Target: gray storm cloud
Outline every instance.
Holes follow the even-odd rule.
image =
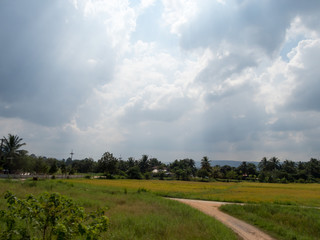
[[[0,96],[0,115],[6,117],[15,117],[20,118],[43,125],[54,126],[69,122],[79,104],[84,102],[95,86],[108,82],[112,79],[114,61],[113,57],[114,53],[110,46],[105,30],[104,24],[93,20],[89,21],[85,20],[82,12],[76,10],[71,3],[63,1],[5,1],[0,3],[0,50],[1,54],[0,63],[0,77],[1,81]]]

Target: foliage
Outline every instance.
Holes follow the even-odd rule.
[[[129,168],[127,172],[128,178],[131,179],[142,179],[142,176],[140,170],[138,166],[134,166],[134,167]]]
[[[0,215],[0,219],[5,222],[6,226],[5,228],[1,230],[1,239],[72,239],[79,236],[85,237],[87,239],[98,239],[100,233],[108,230],[108,218],[104,215],[104,211],[101,209],[95,212],[88,214],[85,213],[83,208],[74,203],[71,199],[57,193],[43,193],[37,198],[32,195],[28,195],[25,199],[20,199],[18,198],[10,192],[5,192],[5,198],[7,201],[7,210],[1,210]]]
[[[320,160],[313,158],[311,158],[309,162],[300,162],[296,163],[290,160],[286,160],[281,164],[278,158],[274,157],[268,159],[264,157],[259,164],[259,171],[260,169],[259,177],[259,181],[264,182],[280,182],[284,183],[291,182],[319,182],[320,178]]]
[[[101,239],[123,240],[121,239],[144,240],[160,240],[164,239],[168,240],[183,239],[187,240],[200,239],[213,239],[217,240],[224,239],[228,240],[237,239],[236,235],[229,229],[215,219],[181,203],[158,196],[150,191],[150,187],[140,187],[140,193],[138,193],[139,186],[135,190],[130,187],[126,188],[121,186],[115,187],[104,183],[111,182],[120,183],[125,182],[137,185],[141,182],[156,185],[159,183],[169,181],[137,180],[98,180],[82,179],[85,181],[81,183],[73,182],[69,180],[50,180],[33,182],[28,180],[24,181],[4,180],[0,179],[0,196],[7,189],[14,192],[16,196],[23,197],[27,193],[31,193],[37,195],[44,191],[50,192],[52,190],[66,196],[71,196],[80,206],[84,207],[86,211],[93,211],[98,207],[108,207],[108,216],[110,220],[109,226],[109,230],[100,234]],[[4,200],[0,198],[0,209],[4,209],[6,204]],[[0,221],[0,229],[4,229],[4,223]],[[89,184],[91,181],[100,185]],[[193,182],[178,182],[186,184]],[[81,239],[81,237],[75,237],[72,239]],[[36,185],[30,186],[31,183]]]
[[[102,172],[106,174],[107,175],[112,175],[117,173],[118,163],[117,159],[113,156],[113,154],[109,152],[105,152],[101,158],[98,162],[98,166],[99,172]]]
[[[27,151],[19,149],[23,146],[27,144],[26,143],[22,143],[23,139],[16,135],[8,134],[8,137],[4,137],[2,142],[1,143],[1,147],[0,151],[3,168],[8,170],[10,173],[14,171],[20,169],[18,168],[22,165],[21,161],[23,156],[27,154]]]
[[[184,159],[182,160],[175,160],[174,162],[170,163],[168,167],[170,171],[174,173],[176,177],[177,180],[189,180],[196,175],[197,170],[195,166],[195,161],[192,159]]]
[[[272,183],[287,183],[294,182],[303,183],[320,182],[320,160],[312,158],[307,162],[294,162],[290,160],[286,160],[282,162],[276,157],[266,158],[262,158],[258,165],[244,161],[237,167],[233,167],[228,165],[220,166],[211,166],[208,157],[204,156],[201,160],[201,166],[198,170],[194,160],[187,158],[174,161],[168,164],[161,163],[157,158],[151,158],[147,155],[142,155],[141,159],[137,160],[131,157],[126,160],[116,158],[111,152],[105,152],[97,162],[91,158],[87,158],[80,160],[72,160],[71,158],[59,160],[42,156],[28,155],[27,151],[19,149],[26,144],[22,143],[22,139],[16,135],[9,134],[8,138],[4,138],[0,150],[0,170],[9,170],[9,172],[41,174],[62,174],[64,175],[78,173],[101,173],[110,179],[124,178],[137,179],[145,178],[150,179],[154,178],[183,180],[187,181],[191,180],[214,181],[240,181],[240,180],[265,182]]]

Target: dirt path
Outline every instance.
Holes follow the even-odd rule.
[[[229,204],[224,202],[205,201],[199,200],[179,199],[175,199],[171,198],[172,199],[184,203],[193,207],[203,212],[208,215],[212,216],[230,228],[238,235],[245,240],[276,240],[257,228],[231,216],[224,213],[218,209],[222,204]]]

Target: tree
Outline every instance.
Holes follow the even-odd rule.
[[[211,168],[210,161],[207,156],[204,156],[201,161],[201,168],[207,170],[209,173],[211,170]]]
[[[237,179],[238,177],[238,175],[235,170],[231,169],[233,170],[227,172],[226,174],[226,178],[229,179]]]
[[[253,179],[254,179],[257,174],[256,165],[253,163],[248,163],[244,161],[237,167],[237,171],[240,176],[242,176],[242,179],[248,179],[246,178]]]
[[[106,175],[110,176],[117,173],[118,169],[118,160],[114,157],[112,153],[108,152],[105,152],[102,157],[98,162],[98,168],[100,172],[104,172]]]
[[[200,168],[197,173],[198,177],[201,177],[202,181],[207,178],[209,177],[210,173],[204,168]]]
[[[204,156],[201,161],[201,167],[198,171],[197,175],[203,179],[207,178],[211,175],[212,171],[211,164],[210,166],[210,161],[207,156]]]
[[[288,160],[286,160],[282,163],[281,168],[284,172],[285,172],[289,174],[296,174],[297,172],[296,163],[292,161]]]
[[[3,143],[1,151],[4,157],[4,163],[3,165],[4,169],[8,169],[10,173],[12,170],[16,170],[20,168],[19,161],[28,152],[25,150],[21,150],[20,148],[25,145],[26,145],[26,143],[22,143],[23,139],[21,138],[17,135],[8,134],[8,138],[4,137],[3,139]]]
[[[222,177],[224,178],[228,178],[227,176],[228,172],[235,170],[232,168],[235,168],[228,165],[225,165],[220,168],[220,172],[222,173]]]
[[[259,162],[258,166],[260,171],[267,171],[267,169],[268,161],[266,157],[263,157],[261,161]]]
[[[53,174],[57,172],[58,170],[57,164],[56,161],[53,161],[50,166],[49,170],[49,174]]]
[[[268,164],[268,170],[270,171],[279,170],[280,168],[280,161],[277,157],[273,157],[269,159]]]
[[[248,166],[246,161],[244,161],[241,163],[242,164],[238,166],[237,169],[238,174],[240,175],[242,179],[246,179],[248,176]]]
[[[176,160],[172,163],[169,164],[169,170],[175,174],[177,179],[188,180],[190,180],[191,176],[195,177],[197,170],[195,166],[195,161],[192,159],[184,159],[182,160]]]
[[[221,167],[218,165],[217,165],[213,167],[212,170],[212,177],[216,179],[221,178],[223,178],[223,173],[221,171]]]
[[[248,168],[247,163],[248,162],[244,161],[240,164],[242,165],[239,165],[237,169],[241,174],[246,175],[248,174]]]
[[[133,157],[129,157],[127,161],[128,168],[134,167],[136,164],[136,162]]]
[[[137,166],[133,166],[135,167],[130,167],[127,172],[128,178],[131,179],[141,179],[142,177],[140,170],[141,169]]]
[[[268,160],[267,159],[265,156],[260,162],[258,166],[259,166],[260,172],[259,180],[262,181],[271,182],[275,182],[280,180],[279,177],[281,177],[281,172],[279,171],[281,166],[280,164],[280,160],[276,157],[273,157]]]
[[[320,160],[314,159],[316,158],[311,158],[309,162],[307,162],[307,171],[309,175],[313,178],[320,178]]]
[[[247,166],[247,172],[248,174],[253,176],[256,175],[257,175],[257,166],[253,163],[248,163]]]
[[[49,170],[49,167],[45,161],[43,157],[37,157],[35,160],[34,169],[32,170],[38,174],[47,174]]]
[[[143,174],[149,171],[150,169],[150,162],[148,158],[148,155],[143,155],[141,160],[139,161],[139,165],[141,173],[143,173]]]

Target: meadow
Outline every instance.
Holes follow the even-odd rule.
[[[277,239],[282,240],[288,240],[297,239],[309,240],[320,239],[320,210],[318,209],[295,206],[287,205],[288,206],[265,203],[263,204],[233,205],[224,205],[219,209],[235,217],[243,220],[264,230]]]
[[[118,187],[109,187],[105,185],[101,185],[89,184],[85,182],[79,183],[68,181],[54,180],[36,181],[4,180],[0,179],[0,209],[6,209],[6,202],[3,197],[4,193],[8,190],[14,193],[18,198],[23,198],[28,194],[38,195],[43,192],[57,192],[71,198],[87,211],[93,211],[99,208],[107,207],[106,214],[110,221],[109,231],[101,236],[102,239],[206,239],[237,239],[237,237],[232,231],[216,220],[198,211],[180,203],[160,197],[142,188],[135,189]],[[0,233],[4,226],[4,222],[0,223]]]
[[[108,188],[119,188],[134,191],[141,189],[152,192],[160,196],[208,200],[223,201],[241,203],[249,203],[244,205],[225,205],[221,207],[221,210],[227,213],[254,225],[268,233],[276,239],[290,240],[295,239],[307,240],[320,239],[320,184],[277,184],[265,183],[243,182],[200,182],[166,181],[122,180],[103,180],[73,179],[72,182],[84,183],[90,185],[95,185],[104,186]]]
[[[172,197],[246,203],[245,205],[224,205],[222,210],[261,228],[277,239],[320,239],[320,184],[279,184],[244,182],[203,182],[143,180],[70,179],[66,180],[26,181],[0,180],[0,194],[3,194],[5,190],[9,190],[22,197],[29,193],[36,195],[44,191],[51,192],[58,192],[72,198],[90,212],[98,207],[108,207],[107,215],[110,219],[110,231],[103,235],[103,239],[238,239],[231,231],[214,219],[203,214],[196,210],[182,204],[165,198]],[[6,206],[3,197],[0,201],[1,210]]]
[[[182,198],[208,200],[244,203],[272,203],[284,205],[290,205],[320,207],[320,184],[279,184],[269,183],[247,182],[205,182],[183,181],[170,181],[148,180],[127,180],[85,179],[73,179],[67,181],[71,182],[106,187],[110,189],[114,188],[128,189],[126,190],[135,191],[139,189],[145,189],[160,196]]]

